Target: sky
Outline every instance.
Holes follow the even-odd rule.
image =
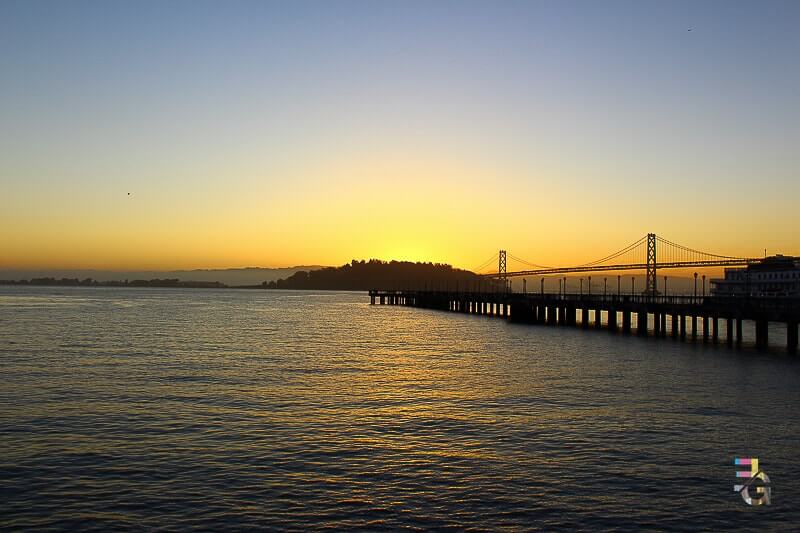
[[[257,2],[49,2],[4,0],[0,10],[0,268],[170,269],[335,264],[370,258],[440,261],[472,269],[501,248],[538,265],[572,265],[604,256],[650,232],[694,248],[727,255],[800,254],[800,148],[800,2],[383,1]]]

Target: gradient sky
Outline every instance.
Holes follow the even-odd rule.
[[[800,253],[797,230],[800,225],[800,2],[280,2],[4,2],[0,12],[0,267],[154,269],[344,263],[354,258],[434,260],[472,269],[500,248],[540,264],[572,264],[600,257],[651,231],[682,244],[724,254]]]

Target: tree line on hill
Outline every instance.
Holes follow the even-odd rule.
[[[263,287],[269,289],[351,290],[390,289],[453,289],[459,287],[465,290],[481,288],[486,289],[491,287],[491,281],[483,278],[472,272],[455,268],[447,264],[426,262],[386,261],[371,258],[369,261],[357,260],[339,267],[328,267],[316,270],[297,272],[287,278],[263,283]]]

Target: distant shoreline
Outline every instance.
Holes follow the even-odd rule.
[[[66,279],[59,280],[53,279],[34,279],[32,280],[0,280],[0,285],[7,286],[66,287],[100,287],[123,288],[197,288],[220,289],[265,289],[264,285],[229,285],[219,282],[182,281],[175,279],[162,279],[122,281],[86,281]]]
[[[286,289],[293,290],[364,291],[375,289],[439,287],[486,288],[494,287],[497,282],[483,278],[472,272],[455,268],[448,264],[371,260],[354,261],[339,267],[325,267],[317,269],[295,270],[283,279],[264,279],[258,282],[233,283],[220,281],[182,279],[177,276],[165,278],[158,277],[117,280],[98,280],[90,277],[47,275],[32,276],[27,279],[0,279],[0,285],[13,286],[78,287],[118,287],[228,289],[258,289],[267,290]]]
[[[342,292],[365,292],[370,289],[326,288],[278,288],[261,285],[228,285],[217,282],[180,282],[176,284],[162,284],[150,283],[158,280],[135,280],[126,284],[124,281],[100,282],[88,284],[80,282],[74,283],[63,283],[57,279],[58,283],[36,282],[29,280],[0,280],[0,286],[39,287],[66,287],[89,288],[164,288],[187,289],[210,289],[243,290],[286,291],[319,291]]]

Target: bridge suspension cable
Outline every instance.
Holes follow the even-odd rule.
[[[617,251],[596,260],[568,267],[550,267],[531,262],[513,255],[507,254],[511,259],[527,267],[523,270],[506,272],[504,267],[502,276],[545,275],[582,272],[626,270],[647,270],[648,290],[654,294],[657,292],[657,268],[668,268],[740,266],[760,261],[759,259],[716,254],[700,251],[668,240],[653,233],[649,233]],[[490,265],[499,255],[495,254],[474,271],[479,273]]]
[[[708,260],[708,258],[730,260],[745,259],[740,257],[721,255],[700,251],[675,243],[657,235],[657,243],[667,246],[666,254],[660,250],[659,255],[663,257],[674,258],[674,262],[687,261],[692,261]],[[668,255],[670,252],[675,253],[675,256]]]
[[[472,269],[472,272],[479,273],[490,265],[497,262],[498,253],[494,253],[491,257],[482,263],[477,267]]]
[[[535,268],[540,268],[544,269],[551,268],[555,268],[550,266],[545,266],[533,263],[517,257],[509,253],[508,256],[514,260],[515,261],[528,266]]]
[[[635,249],[639,246],[646,242],[647,236],[643,236],[643,237],[623,248],[619,250],[600,259],[586,263],[574,266],[577,267],[586,267],[595,266],[606,262],[619,257]]]
[[[645,236],[617,251],[602,258],[590,262],[572,266],[573,267],[562,267],[546,266],[531,262],[513,255],[509,253],[508,256],[517,262],[536,269],[578,268],[596,266],[611,260],[622,256],[634,250],[645,242],[648,237]]]

